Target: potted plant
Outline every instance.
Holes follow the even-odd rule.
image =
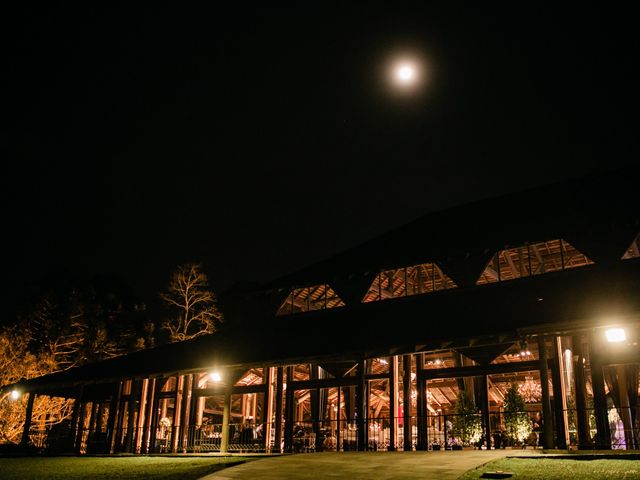
[[[516,445],[524,445],[524,441],[528,438],[532,431],[532,425],[529,416],[525,410],[525,403],[524,399],[519,392],[517,383],[510,384],[505,395],[504,412],[504,420],[507,434],[510,439],[514,441]]]
[[[473,401],[465,391],[460,391],[456,399],[455,416],[453,422],[452,434],[456,441],[452,446],[452,450],[457,445],[461,448],[464,446],[471,446],[479,442],[482,436],[482,425],[480,416]]]

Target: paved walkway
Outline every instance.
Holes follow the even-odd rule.
[[[498,458],[523,454],[532,451],[506,450],[494,450],[488,451],[471,450],[465,451],[419,452],[358,452],[298,454],[267,458],[228,468],[205,477],[201,480],[273,480],[277,479],[298,480],[314,480],[322,478],[356,480],[388,480],[423,479],[454,480],[466,471]]]

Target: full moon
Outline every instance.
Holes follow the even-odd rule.
[[[408,64],[401,64],[396,70],[396,77],[401,83],[405,84],[409,84],[414,80],[415,74],[415,69],[412,65]]]

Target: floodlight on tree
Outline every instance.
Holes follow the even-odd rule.
[[[17,390],[12,390],[11,393],[11,398],[14,400],[18,400],[20,397],[20,392]]]
[[[608,342],[613,343],[618,343],[626,341],[626,331],[622,328],[610,328],[605,331],[605,335]]]

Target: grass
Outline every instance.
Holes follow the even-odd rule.
[[[459,480],[479,479],[484,472],[502,470],[514,473],[512,478],[520,480],[562,480],[566,479],[595,480],[621,480],[640,479],[640,462],[636,460],[625,460],[609,459],[587,460],[557,459],[548,458],[532,459],[505,458],[491,462],[479,468],[465,473]]]
[[[236,464],[243,463],[253,459],[246,457],[214,457],[210,458],[192,457],[20,457],[18,458],[0,458],[0,477],[4,480],[48,479],[53,480],[83,480],[87,479],[104,480],[108,479],[129,480],[147,479],[152,480],[160,479],[165,480],[186,480],[197,479],[208,474]]]

